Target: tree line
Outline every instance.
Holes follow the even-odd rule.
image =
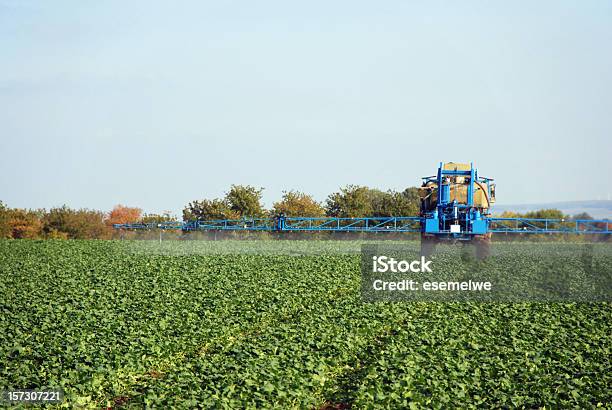
[[[112,239],[115,235],[115,231],[112,226],[116,223],[148,222],[169,221],[173,219],[168,215],[143,214],[141,209],[119,205],[115,206],[112,211],[106,213],[101,211],[88,209],[74,209],[64,206],[52,208],[48,210],[42,209],[31,209],[9,208],[0,200],[0,238],[25,239]]]
[[[183,221],[201,220],[255,218],[266,218],[281,214],[288,216],[317,217],[377,217],[410,216],[418,215],[420,206],[418,187],[409,187],[402,191],[389,190],[385,191],[364,186],[348,185],[331,194],[322,202],[317,201],[310,195],[297,191],[285,191],[279,201],[273,203],[271,209],[266,209],[262,201],[263,188],[259,188],[248,185],[232,185],[222,198],[205,199],[190,201],[181,212]],[[157,223],[178,221],[168,212],[157,214],[145,214],[140,208],[117,205],[109,212],[87,209],[74,209],[64,206],[48,209],[30,209],[10,208],[0,201],[0,238],[59,239],[111,239],[118,236],[113,224],[134,223]],[[555,209],[546,209],[523,214],[506,212],[500,216],[513,217],[565,219],[593,219],[587,214],[582,214],[571,217]]]
[[[183,211],[183,220],[197,220],[255,218],[269,217],[281,214],[288,216],[317,217],[362,217],[371,216],[375,217],[402,216],[418,215],[420,203],[417,187],[410,187],[401,192],[390,190],[384,191],[363,186],[349,185],[329,195],[323,203],[317,201],[310,195],[296,191],[284,191],[281,199],[273,204],[271,209],[265,209],[262,203],[262,189],[247,185],[233,185],[223,198],[197,200],[189,203]]]

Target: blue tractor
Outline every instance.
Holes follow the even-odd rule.
[[[448,162],[439,164],[437,175],[423,178],[423,182],[419,190],[421,201],[420,215],[421,219],[421,253],[427,256],[434,251],[436,244],[442,241],[447,241],[469,243],[476,245],[476,253],[478,258],[483,258],[489,255],[491,233],[489,229],[489,217],[491,207],[495,200],[495,186],[493,179],[479,176],[477,170],[470,164]]]

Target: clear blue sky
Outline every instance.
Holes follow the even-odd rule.
[[[262,186],[267,206],[280,197],[283,190],[296,189],[312,194],[319,200],[345,184],[361,184],[384,189],[400,189],[420,183],[419,177],[433,173],[439,161],[474,161],[483,175],[497,178],[499,204],[606,198],[612,191],[612,1],[471,2],[271,1],[152,2],[148,1],[0,1],[0,199],[12,207],[49,207],[64,204],[106,210],[118,203],[141,207],[147,212],[178,211],[191,199],[220,197],[232,183]]]

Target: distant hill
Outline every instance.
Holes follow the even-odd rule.
[[[510,211],[522,213],[543,209],[550,209],[552,208],[561,210],[564,214],[571,215],[575,215],[583,212],[587,213],[596,219],[603,219],[605,218],[612,219],[612,200],[588,200],[584,201],[571,201],[563,202],[541,203],[531,204],[499,205],[495,204],[493,207],[493,214],[499,214],[505,211]]]

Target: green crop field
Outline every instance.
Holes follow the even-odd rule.
[[[361,298],[359,242],[280,241],[261,244],[240,241],[180,244],[136,244],[108,241],[22,241],[0,241],[0,389],[60,387],[67,393],[63,407],[254,408],[468,408],[472,407],[581,408],[612,407],[611,325],[612,311],[610,303],[492,303],[458,302],[364,303]]]

